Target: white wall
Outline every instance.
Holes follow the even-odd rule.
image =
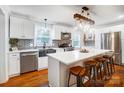
[[[7,81],[8,79],[8,57],[7,59],[8,52],[8,48],[9,50],[8,45],[8,21],[9,23],[8,18],[8,13],[6,11],[5,7],[1,7],[0,5],[0,9],[1,9],[3,13],[0,13],[0,83],[3,83]]]

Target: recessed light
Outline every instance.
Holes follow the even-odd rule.
[[[124,15],[119,15],[118,18],[120,19],[124,18]]]

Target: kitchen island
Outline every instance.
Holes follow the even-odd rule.
[[[104,54],[111,51],[112,50],[107,50],[93,49],[89,49],[89,52],[87,53],[82,53],[78,50],[65,52],[50,54],[48,54],[48,76],[49,86],[54,87],[66,87],[67,85],[68,75],[68,71],[70,67],[78,65],[83,66],[83,62],[86,60],[93,58],[102,54]]]

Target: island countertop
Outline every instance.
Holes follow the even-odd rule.
[[[48,54],[48,57],[51,57],[59,61],[60,62],[62,62],[64,64],[69,65],[82,60],[86,60],[90,58],[92,58],[101,54],[103,54],[111,51],[113,50],[109,50],[97,49],[89,49],[89,52],[87,53],[83,53],[78,50],[65,52],[56,53],[52,54]]]

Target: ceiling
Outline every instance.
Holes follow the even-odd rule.
[[[12,6],[9,6],[11,11],[18,13],[19,13],[30,16],[43,20],[45,19],[43,18],[47,18],[49,21],[54,22],[65,24],[73,25],[75,22],[75,20],[73,18],[73,14],[75,13],[79,13],[81,11],[81,7],[86,5],[10,5]],[[89,7],[90,11],[91,18],[95,20],[95,24],[98,26],[112,24],[119,23],[124,21],[124,6],[122,5],[87,5],[85,6]]]

